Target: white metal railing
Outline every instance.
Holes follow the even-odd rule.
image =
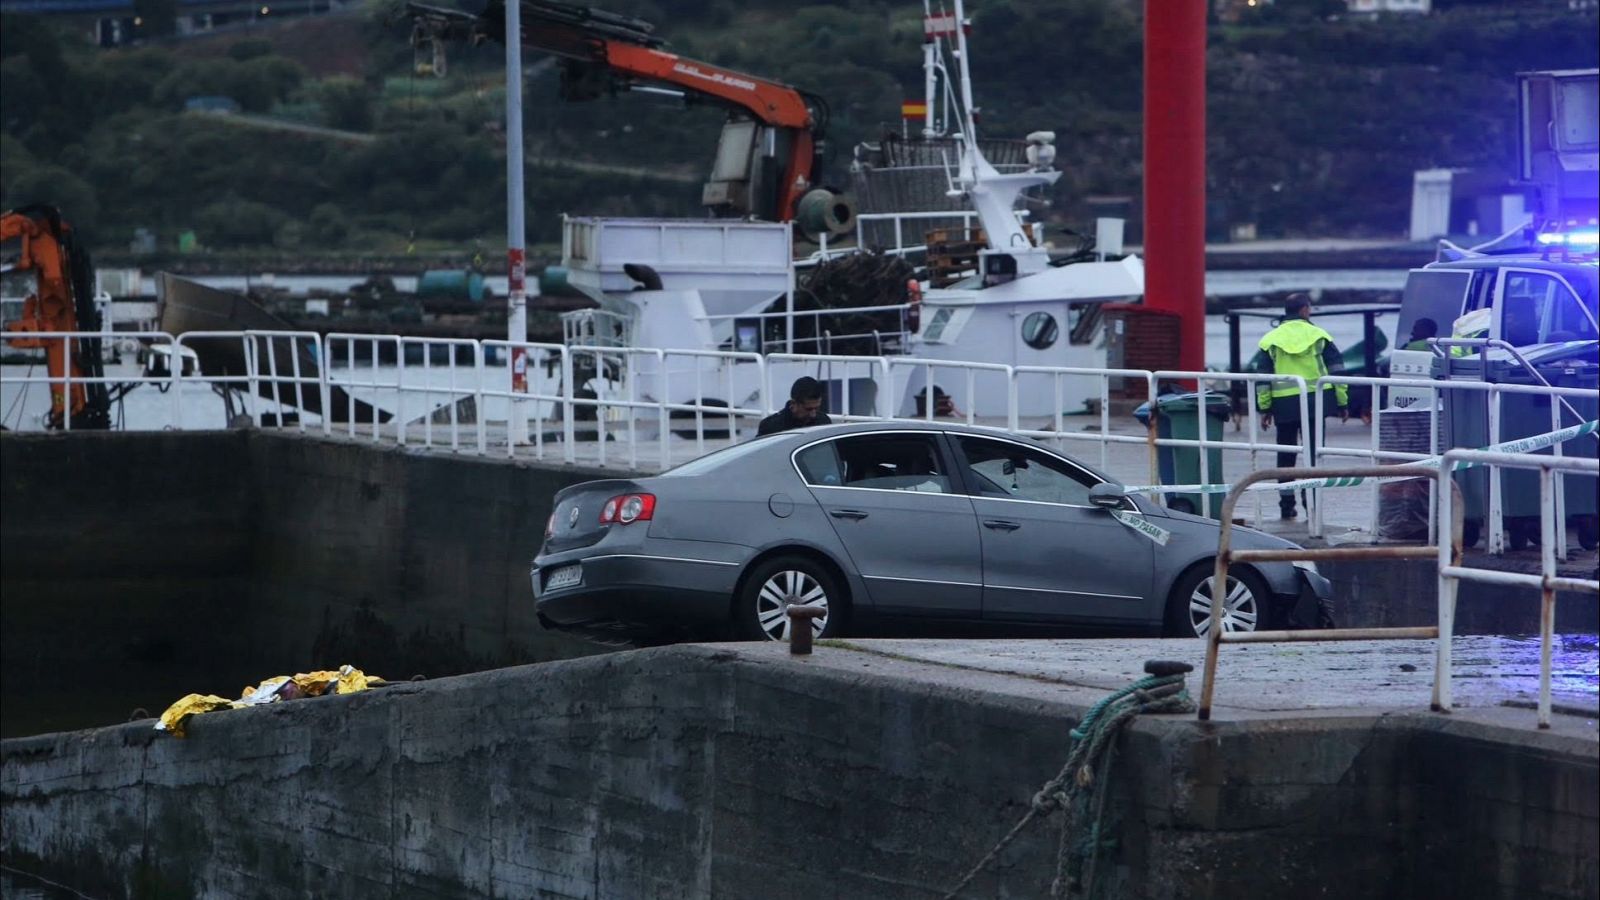
[[[750,314],[724,314],[696,316],[692,320],[712,325],[728,322],[755,320],[762,325],[764,342],[764,325],[769,320],[783,321],[787,324],[785,337],[773,343],[782,345],[785,352],[795,352],[796,345],[810,345],[823,354],[831,353],[831,342],[869,339],[873,339],[878,356],[882,354],[884,342],[893,339],[902,347],[906,346],[912,333],[906,319],[911,303],[861,307],[829,308]],[[881,313],[892,312],[897,314],[898,327],[889,331],[876,331],[833,334],[823,329],[823,319],[836,316]],[[813,322],[814,337],[798,338],[793,336],[793,323],[809,319]]]
[[[774,363],[793,362],[814,368],[811,375],[821,381],[839,383],[839,412],[833,412],[830,404],[829,417],[840,422],[892,418],[893,399],[888,388],[891,382],[888,357],[814,354],[775,353],[767,355],[767,367],[763,374],[763,386],[766,396],[774,401],[780,398],[787,400],[789,385],[771,385]],[[862,378],[869,378],[874,385],[874,395],[871,399],[873,410],[871,414],[854,414],[857,385]]]
[[[522,455],[576,462],[580,446],[590,462],[664,468],[750,434],[758,419],[784,403],[792,377],[807,373],[831,384],[835,420],[896,419],[942,420],[935,384],[960,395],[954,420],[1001,428],[1092,458],[1133,482],[1127,445],[1144,444],[1148,454],[1133,464],[1149,472],[1147,490],[1158,503],[1175,494],[1224,494],[1230,474],[1275,465],[1277,453],[1295,453],[1302,463],[1406,463],[1438,458],[1438,419],[1450,391],[1486,404],[1487,444],[1500,444],[1505,396],[1553,398],[1588,410],[1596,395],[1584,389],[1453,381],[1326,376],[1299,397],[1301,422],[1322,422],[1333,383],[1413,393],[1428,398],[1429,453],[1381,449],[1379,430],[1392,411],[1374,403],[1374,429],[1365,447],[1331,446],[1303,429],[1296,443],[1280,445],[1260,429],[1254,411],[1241,422],[1242,436],[1210,437],[1207,402],[1216,373],[1003,365],[910,357],[651,349],[335,333],[240,331],[234,332],[123,333],[178,359],[190,345],[225,347],[237,370],[109,373],[92,380],[128,388],[150,385],[169,399],[143,404],[144,419],[164,428],[222,427],[227,420],[199,414],[213,391],[236,396],[254,423],[347,438],[476,454]],[[1116,392],[1153,399],[1173,380],[1197,383],[1193,437],[1162,437],[1155,417],[1140,432],[1114,427],[1109,403]],[[8,428],[26,427],[10,415],[22,392],[53,382],[45,373],[0,366]],[[1158,457],[1177,450],[1197,451],[1199,485],[1160,485]],[[1491,469],[1483,509],[1493,552],[1504,552],[1502,473]],[[1099,399],[1098,422],[1084,429],[1062,409],[1067,395]],[[505,359],[521,348],[528,361],[527,391],[513,391]],[[1565,558],[1565,491],[1555,496],[1556,556]],[[1321,534],[1324,506],[1308,491],[1311,533]],[[1572,424],[1559,403],[1549,402],[1551,431]],[[1227,381],[1264,382],[1272,375],[1230,372]],[[1049,414],[1020,414],[1022,396]],[[1433,504],[1428,503],[1429,540],[1437,536]],[[1591,451],[1555,445],[1555,457]],[[1593,476],[1560,469],[1555,481]],[[35,337],[68,341],[84,335],[51,333]],[[1257,491],[1256,520],[1270,493]],[[1215,471],[1212,454],[1219,452],[1225,471]],[[87,379],[68,377],[62,389]],[[923,408],[914,408],[920,386]]]
[[[904,231],[907,222],[953,219],[959,219],[969,231],[979,215],[975,210],[933,210],[927,211],[861,214],[855,218],[857,237],[866,233],[866,226],[881,222],[893,223],[894,245],[883,249],[886,255],[902,256],[927,252],[927,243],[907,244]],[[795,262],[796,267],[808,267],[827,260],[857,252],[861,249],[859,243],[840,248],[829,248],[827,233],[818,236],[819,249],[810,255]],[[1030,229],[1029,210],[1016,210],[1015,214],[1025,229]],[[1032,231],[1036,244],[1040,239],[1040,232]],[[1037,223],[1033,223],[1031,227],[1037,229]],[[918,237],[925,241],[925,234]]]
[[[527,391],[514,391],[509,372],[493,375],[486,370],[478,377],[479,394],[486,406],[477,413],[485,421],[493,421],[486,403],[491,400],[504,405],[508,427],[503,444],[506,457],[514,457],[519,443],[531,443],[535,459],[545,459],[550,430],[547,423],[557,419],[561,426],[560,439],[563,463],[575,462],[574,446],[575,440],[574,408],[569,391],[559,388],[572,383],[570,352],[565,344],[484,340],[482,344],[486,360],[496,352],[509,360],[518,349],[525,354],[526,370],[529,375],[536,375],[538,369],[548,367],[559,374],[559,380],[551,382],[558,390],[541,389],[537,377],[526,378]]]
[[[1316,421],[1325,421],[1327,385],[1365,386],[1372,390],[1370,441],[1368,448],[1316,446],[1315,458],[1363,459],[1375,464],[1413,462],[1437,457],[1441,451],[1439,441],[1442,407],[1451,391],[1482,396],[1485,405],[1486,447],[1502,444],[1503,399],[1508,395],[1551,398],[1548,429],[1552,432],[1587,421],[1572,402],[1594,404],[1598,397],[1593,389],[1474,381],[1338,376],[1325,376],[1316,381]],[[1379,393],[1394,389],[1428,392],[1429,447],[1427,453],[1380,449],[1382,421],[1386,415],[1414,413],[1419,410],[1400,411],[1385,409]],[[1497,554],[1505,552],[1504,493],[1500,468],[1492,468],[1488,474],[1488,493],[1483,516],[1489,551]],[[1556,494],[1558,556],[1565,560],[1567,536],[1564,489]],[[1428,503],[1428,541],[1436,539],[1438,523],[1431,488]],[[1378,484],[1369,485],[1372,499],[1371,534],[1379,532]],[[1562,441],[1551,446],[1553,456],[1564,456]],[[1313,521],[1313,534],[1321,534],[1322,526],[1320,515]],[[1557,472],[1557,488],[1564,488],[1564,473]]]
[[[1529,586],[1541,590],[1538,728],[1549,729],[1552,708],[1551,671],[1556,591],[1562,590],[1600,595],[1600,580],[1558,576],[1556,564],[1556,513],[1554,476],[1560,472],[1584,473],[1592,477],[1600,474],[1600,460],[1526,454],[1496,453],[1455,448],[1445,453],[1436,478],[1441,521],[1452,521],[1457,492],[1446,489],[1452,470],[1458,465],[1487,466],[1496,471],[1502,468],[1534,469],[1539,472],[1541,551],[1541,565],[1539,575],[1462,566],[1459,546],[1453,554],[1448,544],[1441,541],[1438,550],[1439,631],[1436,667],[1435,710],[1450,711],[1452,704],[1451,682],[1452,666],[1451,649],[1458,587],[1461,579],[1511,586]]]
[[[46,372],[33,374],[39,363],[29,364],[26,372],[19,376],[8,372],[17,366],[0,366],[0,383],[14,384],[13,394],[0,409],[0,424],[16,430],[24,430],[25,401],[29,386],[40,385],[45,387],[44,407],[48,416],[53,388],[58,384],[68,413],[63,418],[63,431],[72,431],[71,407],[74,385],[103,384],[109,388],[125,385],[159,385],[164,393],[170,392],[174,405],[172,421],[182,422],[178,393],[169,391],[176,382],[177,374],[129,376],[122,374],[96,376],[72,376],[73,342],[80,339],[104,337],[101,332],[52,332],[30,332],[14,335],[32,340],[60,340],[63,345],[64,378],[53,378]],[[170,348],[178,345],[173,335],[160,331],[118,332],[119,337],[132,338]]]

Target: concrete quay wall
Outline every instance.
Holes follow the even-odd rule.
[[[391,678],[446,675],[597,652],[598,647],[540,628],[534,618],[526,574],[558,489],[602,474],[577,467],[543,467],[253,431],[0,435],[0,706],[5,736],[123,721],[136,706],[155,712],[190,691],[232,696],[265,676],[350,663]]]
[[[370,896],[636,898],[938,898],[1024,814],[1030,797],[1067,757],[1067,730],[1104,692],[826,647],[807,659],[788,658],[781,647],[693,645],[540,664],[194,718],[184,740],[153,733],[149,723],[0,741],[0,860],[102,897]],[[1521,710],[1517,731],[1468,717],[1368,711],[1319,716],[1223,715],[1207,726],[1189,716],[1137,718],[1119,742],[1104,823],[1117,842],[1096,865],[1096,897],[1219,898],[1262,896],[1572,898],[1600,892],[1600,789],[1592,736],[1531,731]],[[1048,897],[1059,835],[1059,814],[1032,826],[963,897]]]
[[[525,573],[550,511],[549,498],[562,486],[617,472],[479,458],[261,431],[0,435],[0,720],[0,736],[76,728],[125,720],[136,707],[153,712],[194,691],[230,695],[268,675],[351,663],[385,677],[436,676],[594,653],[594,646],[539,627]],[[1341,625],[1428,625],[1435,621],[1434,567],[1427,561],[1329,564]],[[1458,633],[1527,633],[1537,631],[1537,592],[1469,584],[1461,588]],[[1564,597],[1557,610],[1558,631],[1595,633],[1596,602]]]

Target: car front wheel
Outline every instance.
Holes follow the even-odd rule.
[[[1170,597],[1166,618],[1166,635],[1174,637],[1206,637],[1209,633],[1214,595],[1214,563],[1193,566],[1177,582]],[[1257,629],[1270,595],[1267,586],[1258,574],[1249,569],[1231,568],[1227,577],[1227,588],[1222,597],[1222,627],[1225,632],[1249,632]]]
[[[806,557],[783,555],[764,561],[750,572],[735,603],[734,625],[737,636],[746,640],[787,641],[791,624],[788,609],[792,606],[808,606],[822,610],[825,615],[810,620],[814,638],[830,637],[838,633],[844,608],[844,599],[835,579],[823,566]]]

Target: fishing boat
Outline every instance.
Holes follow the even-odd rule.
[[[925,121],[920,133],[857,148],[854,177],[860,206],[857,241],[849,248],[823,246],[796,259],[794,231],[788,224],[749,221],[565,217],[562,261],[571,284],[597,302],[597,308],[564,314],[564,341],[576,347],[744,351],[764,360],[700,359],[692,375],[641,359],[605,378],[606,366],[591,366],[597,394],[617,393],[670,403],[753,406],[761,369],[768,385],[785,388],[793,378],[809,374],[829,382],[831,410],[848,414],[911,415],[925,408],[929,383],[944,407],[1004,416],[1010,391],[1003,377],[960,378],[934,365],[911,366],[886,397],[838,356],[1029,366],[1103,368],[1107,362],[1101,306],[1138,301],[1144,288],[1142,260],[1121,252],[1121,221],[1098,222],[1097,241],[1063,256],[1053,252],[1022,200],[1058,180],[1053,133],[1041,130],[1010,144],[978,138],[963,5],[957,0],[953,16],[925,8]],[[862,254],[904,262],[903,276],[869,306],[840,306],[808,288],[818,277]],[[1101,390],[1098,379],[1040,380],[1018,392],[1018,415],[1041,416],[1081,408]],[[792,359],[791,353],[831,358]]]

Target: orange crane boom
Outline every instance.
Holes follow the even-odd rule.
[[[10,269],[35,272],[35,291],[26,298],[21,319],[6,324],[7,342],[21,349],[44,349],[50,381],[51,407],[47,421],[49,428],[109,428],[109,406],[107,386],[102,382],[86,382],[82,379],[103,377],[99,338],[87,336],[69,339],[26,335],[45,333],[97,332],[100,320],[93,304],[93,271],[86,252],[78,247],[73,231],[53,206],[34,205],[0,213],[0,242],[20,240],[20,254]],[[67,387],[70,372],[70,399]]]
[[[562,97],[580,101],[629,90],[668,93],[724,106],[730,110],[730,121],[724,128],[716,165],[702,201],[720,215],[759,217],[792,222],[800,212],[800,202],[817,180],[827,113],[821,98],[779,82],[665,52],[651,25],[641,20],[590,8],[537,0],[521,0],[522,45],[563,59]],[[414,42],[454,39],[504,42],[504,0],[491,0],[481,16],[414,3],[407,8],[416,25]]]

